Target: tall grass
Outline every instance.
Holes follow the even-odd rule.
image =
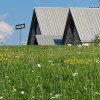
[[[100,46],[88,46],[90,47],[84,46],[82,47],[74,46],[26,46],[4,46],[0,47],[0,100],[52,100],[100,100]]]

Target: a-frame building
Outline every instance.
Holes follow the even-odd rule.
[[[27,44],[30,45],[57,45],[61,44],[62,38],[64,31],[68,14],[69,10],[70,9],[62,8],[35,8],[35,11],[34,9],[31,25],[29,35]]]
[[[98,35],[100,36],[100,8],[71,8],[70,7],[68,16],[65,29],[62,41],[62,44],[76,44],[91,43],[94,39],[97,34]]]

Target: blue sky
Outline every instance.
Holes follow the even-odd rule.
[[[27,41],[30,28],[31,23],[32,15],[34,8],[35,7],[97,7],[99,5],[98,0],[0,0],[0,40],[2,40],[5,46],[6,45],[19,45],[19,30],[15,30],[15,25],[17,24],[24,23],[26,24],[26,28],[22,30],[22,42],[26,42]]]

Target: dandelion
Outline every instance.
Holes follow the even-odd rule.
[[[24,94],[26,93],[23,91],[21,91],[22,96]]]
[[[3,96],[0,96],[0,100],[4,99],[3,98]]]
[[[39,64],[36,65],[39,67],[41,67],[41,65]]]

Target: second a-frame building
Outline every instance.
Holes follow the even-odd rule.
[[[94,39],[96,35],[99,35],[100,37],[100,8],[35,8],[34,13],[33,11],[33,16],[30,29],[28,40],[27,44],[30,45],[52,45],[69,44],[76,44],[91,43],[93,39]]]
[[[73,8],[69,9],[69,14],[67,20],[65,29],[62,41],[63,44],[78,44],[89,43],[93,42],[91,41],[94,40],[95,36],[98,35],[100,36],[100,8]]]

